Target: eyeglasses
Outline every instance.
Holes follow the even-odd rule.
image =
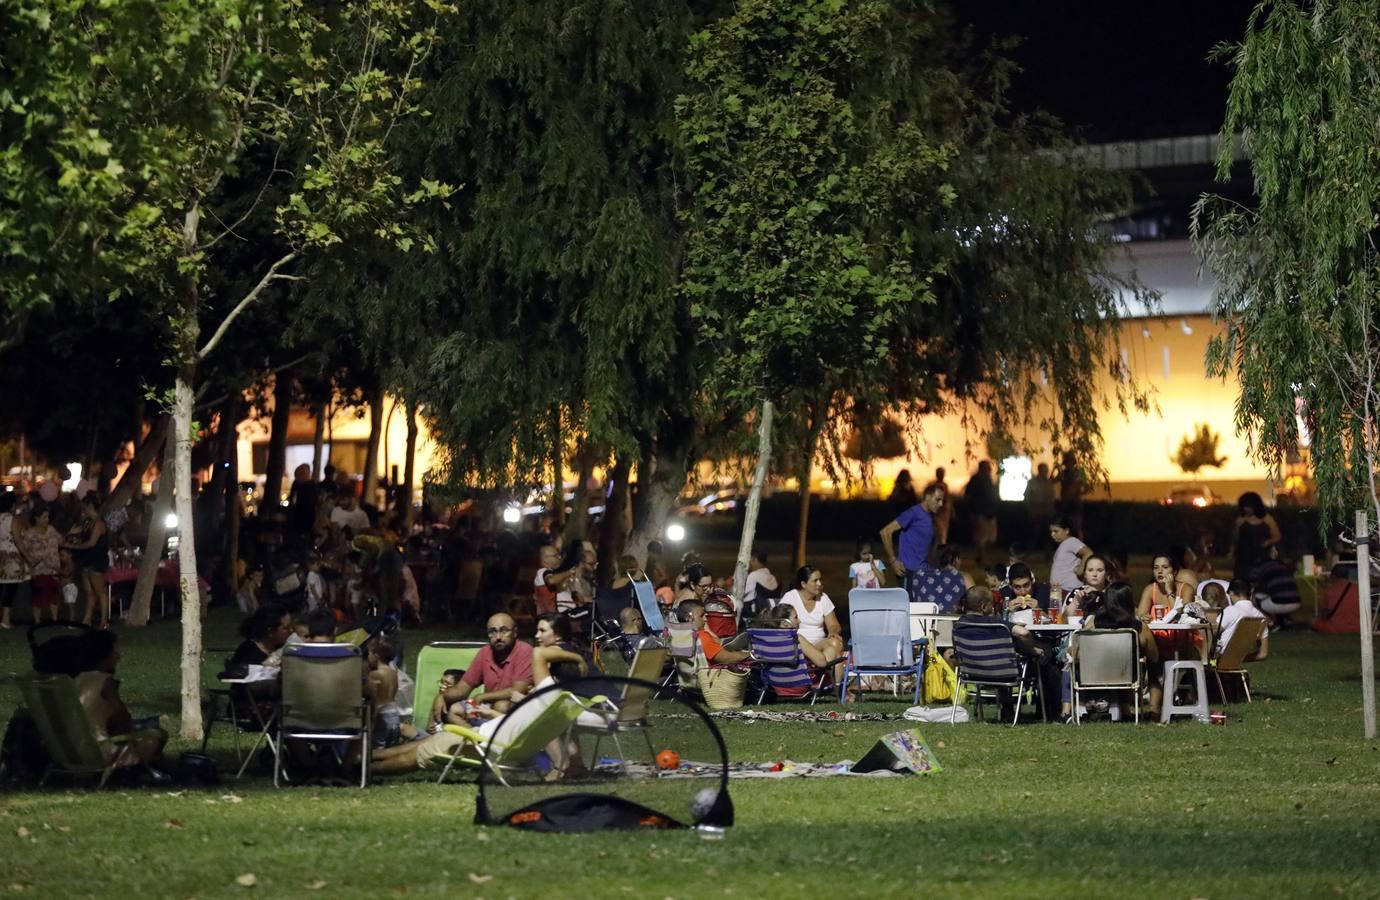
[[[487,635],[499,635],[512,633],[515,629],[511,627],[502,626],[500,627],[487,628]]]
[[[701,582],[696,585],[697,588],[703,589],[707,589],[713,586],[713,581],[707,581],[705,582]]]

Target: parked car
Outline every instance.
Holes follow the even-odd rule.
[[[678,505],[677,512],[684,516],[706,516],[734,510],[745,499],[736,488],[730,487],[713,492],[697,499],[682,499]]]
[[[1165,505],[1189,505],[1201,508],[1220,503],[1222,498],[1205,485],[1182,485],[1173,487],[1162,502]]]

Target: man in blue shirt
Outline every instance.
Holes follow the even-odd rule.
[[[919,502],[884,527],[880,533],[881,543],[890,557],[894,571],[900,573],[903,585],[914,600],[914,587],[917,580],[916,576],[931,571],[929,555],[935,532],[933,515],[944,505],[947,490],[942,483],[933,483],[926,488]],[[899,531],[899,541],[892,541]]]

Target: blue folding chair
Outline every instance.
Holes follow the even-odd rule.
[[[862,676],[887,676],[898,678],[902,675],[913,675],[915,679],[914,703],[919,705],[924,663],[925,638],[911,639],[910,602],[907,590],[900,588],[867,589],[855,588],[849,591],[850,651],[840,689],[840,702],[844,702],[850,680],[857,677],[860,688]]]
[[[833,663],[819,670],[811,670],[799,647],[795,629],[775,628],[748,628],[750,650],[756,662],[762,684],[757,703],[762,703],[769,688],[778,699],[809,699],[812,706],[820,694],[832,688],[831,683]]]
[[[640,581],[634,580],[631,583],[645,622],[653,634],[661,634],[667,629],[651,580],[645,579]]]

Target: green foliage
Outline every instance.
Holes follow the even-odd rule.
[[[699,342],[731,355],[735,364],[707,371],[704,390],[730,404],[748,405],[762,396],[779,402],[796,387],[834,381],[839,368],[866,380],[891,351],[890,336],[906,306],[933,301],[930,279],[943,261],[915,256],[909,228],[916,217],[937,216],[953,194],[941,174],[954,149],[924,132],[902,79],[886,92],[868,90],[904,41],[889,33],[896,5],[882,0],[844,5],[826,0],[750,0],[692,37],[688,70],[691,91],[677,100],[677,116],[693,199],[682,215],[687,241],[682,285]],[[826,352],[834,341],[852,349],[845,356]]]
[[[1215,197],[1204,197],[1194,211],[1194,235],[1201,256],[1217,277],[1216,311],[1225,323],[1224,333],[1209,346],[1208,368],[1216,376],[1235,374],[1240,384],[1235,426],[1251,439],[1253,455],[1275,472],[1308,438],[1320,504],[1333,514],[1377,504],[1373,474],[1377,463],[1374,417],[1378,398],[1375,371],[1380,305],[1380,253],[1376,248],[1380,187],[1380,1],[1352,0],[1319,3],[1282,0],[1260,4],[1251,15],[1245,40],[1217,51],[1235,69],[1222,134],[1242,136],[1255,180],[1259,206],[1252,210]],[[1232,163],[1232,141],[1224,140],[1219,169],[1225,179]]]
[[[265,175],[283,194],[273,213],[277,238],[294,251],[324,248],[361,233],[408,245],[417,238],[399,219],[408,206],[448,193],[438,182],[408,190],[395,172],[388,138],[397,122],[416,113],[417,69],[437,38],[429,21],[445,11],[443,4],[369,0],[339,4],[281,3],[268,0],[129,0],[125,2],[5,0],[0,9],[4,29],[6,85],[0,92],[0,234],[0,296],[10,308],[49,300],[61,293],[145,291],[162,296],[205,281],[216,246],[258,209],[254,201],[238,216],[221,216],[220,204],[245,206],[242,193],[224,194],[225,183],[256,168],[256,154],[270,160]],[[215,225],[202,233],[202,216]]]
[[[1182,439],[1173,460],[1186,474],[1194,474],[1206,467],[1220,467],[1226,463],[1227,458],[1218,456],[1220,435],[1212,431],[1208,423],[1201,423],[1196,426],[1196,430]]]

